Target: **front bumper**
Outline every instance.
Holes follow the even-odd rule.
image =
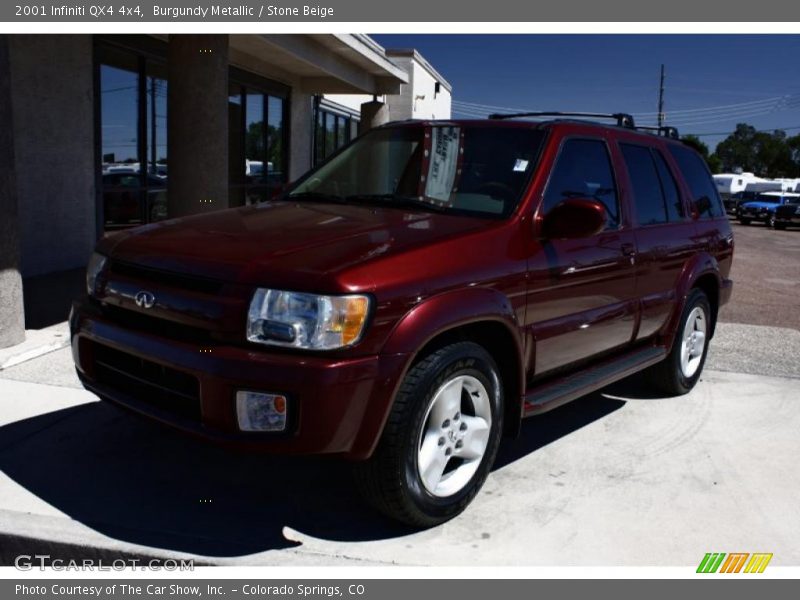
[[[776,221],[783,224],[796,226],[800,225],[800,214],[796,213],[793,213],[788,215],[782,214],[776,214]]]
[[[408,358],[405,354],[379,355],[349,358],[265,351],[255,348],[227,345],[200,346],[124,327],[108,318],[94,302],[84,299],[73,304],[70,320],[72,353],[80,379],[85,387],[104,399],[188,433],[225,445],[245,450],[293,454],[339,454],[351,459],[363,459],[370,455],[378,440]],[[284,394],[288,400],[289,430],[279,433],[242,432],[238,428],[235,406],[236,390]],[[174,410],[170,403],[173,397],[184,405],[181,410]],[[110,371],[105,357],[110,355],[118,361]],[[177,381],[176,390],[166,392],[154,382],[167,387]]]
[[[753,212],[740,210],[738,214],[738,218],[743,219],[748,219],[752,221],[764,222],[768,222],[773,213],[767,212]]]

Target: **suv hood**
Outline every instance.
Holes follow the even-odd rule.
[[[291,285],[296,289],[314,289],[352,266],[374,259],[385,257],[486,226],[485,219],[381,207],[317,203],[308,201],[296,202],[279,201],[155,223],[106,238],[98,244],[98,251],[118,260],[160,270],[191,274],[231,282],[264,285]],[[368,286],[368,282],[358,282],[359,288]]]

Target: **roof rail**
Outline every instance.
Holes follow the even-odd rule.
[[[670,126],[638,126],[634,129],[655,132],[659,135],[672,139],[681,139],[677,128]]]
[[[498,113],[490,114],[488,118],[494,120],[512,119],[526,117],[543,117],[547,116],[562,117],[596,118],[611,119],[616,120],[617,126],[635,129],[634,119],[632,115],[625,113],[615,113],[611,114],[605,113],[577,112],[524,112],[520,113]]]

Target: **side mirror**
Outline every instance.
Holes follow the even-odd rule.
[[[602,203],[592,198],[569,198],[559,203],[549,211],[542,221],[542,234],[544,238],[553,239],[569,239],[589,237],[595,235],[604,229],[607,221],[606,209]]]
[[[711,201],[707,196],[703,196],[695,201],[695,206],[697,211],[700,215],[708,213],[709,215],[711,212]]]

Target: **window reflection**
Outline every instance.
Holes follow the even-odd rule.
[[[255,204],[273,198],[283,190],[287,181],[286,136],[284,119],[286,99],[262,93],[246,86],[233,85],[231,89],[229,100],[230,143],[229,162],[231,205]]]
[[[315,124],[315,164],[318,164],[355,138],[358,124],[358,120],[329,110],[323,106],[318,106]]]
[[[100,49],[101,63],[99,69],[100,80],[101,178],[104,225],[106,229],[118,229],[167,218],[167,149],[166,138],[167,116],[165,67],[134,53],[113,47],[104,47]]]

